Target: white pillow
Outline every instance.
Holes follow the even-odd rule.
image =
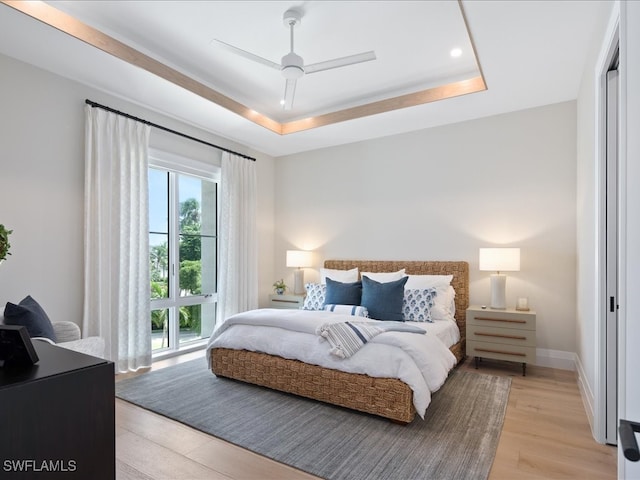
[[[362,306],[348,305],[328,304],[324,306],[324,310],[330,312],[349,315],[353,316],[368,317],[368,312],[367,308]]]
[[[434,304],[431,310],[431,316],[432,320],[444,320],[455,321],[455,291],[453,287],[449,285],[450,286],[441,286],[435,287],[436,293]]]
[[[326,284],[326,278],[328,277],[335,281],[346,283],[352,283],[358,281],[358,267],[350,270],[342,270],[322,268],[320,270],[320,274],[321,284]]]
[[[453,275],[406,275],[409,277],[405,286],[406,289],[414,289],[433,288],[441,286],[449,286],[453,278]]]
[[[376,281],[380,283],[386,283],[399,280],[405,276],[405,269],[402,269],[396,272],[383,272],[379,273],[369,272],[362,272],[361,277],[367,276],[370,279]]]

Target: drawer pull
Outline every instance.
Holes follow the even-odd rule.
[[[501,334],[488,333],[478,332],[474,332],[474,335],[481,336],[492,337],[503,338],[519,340],[525,340],[528,339],[524,336],[511,335]]]
[[[475,351],[479,352],[494,353],[510,355],[523,357],[527,357],[525,353],[517,352],[513,352],[497,350],[489,349],[478,348],[474,348]]]
[[[516,323],[524,324],[528,322],[526,320],[512,319],[491,318],[489,317],[475,317],[476,320],[480,320],[497,322]]]

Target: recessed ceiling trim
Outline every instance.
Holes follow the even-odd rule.
[[[201,83],[100,31],[53,7],[41,1],[0,0],[3,3],[21,12],[58,30],[105,52],[130,64],[143,69],[208,100],[251,121],[277,133],[281,133],[281,124],[267,117]]]
[[[458,2],[465,25],[473,46],[477,66],[480,74],[472,78],[428,89],[299,120],[281,123],[242,104],[102,32],[59,10],[41,1],[0,0],[0,2],[79,40],[185,89],[275,133],[282,135],[290,134],[345,121],[433,102],[466,94],[479,92],[487,89],[483,74],[475,50],[461,2]]]
[[[487,90],[484,80],[480,75],[472,78],[416,92],[342,110],[314,117],[307,118],[282,124],[282,135],[298,132],[331,124],[395,110],[410,107],[467,94]]]

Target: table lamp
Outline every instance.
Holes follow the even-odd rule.
[[[304,278],[304,272],[303,268],[313,266],[313,252],[300,250],[288,250],[286,253],[286,266],[297,268],[294,272],[294,294],[301,294],[305,293],[303,276]]]
[[[482,271],[490,271],[497,272],[490,275],[491,281],[491,308],[498,309],[506,309],[506,275],[500,272],[509,271],[520,271],[520,248],[479,248],[479,269]]]

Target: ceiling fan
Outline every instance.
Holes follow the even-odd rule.
[[[296,81],[304,75],[369,61],[376,59],[375,51],[370,51],[307,65],[304,64],[303,58],[294,52],[294,26],[301,24],[302,12],[296,9],[289,9],[283,14],[283,24],[290,29],[290,52],[282,57],[280,64],[274,62],[226,43],[218,39],[214,39],[218,44],[234,53],[256,62],[281,71],[286,80],[284,97],[282,102],[283,110],[290,110],[293,106],[296,85]]]

